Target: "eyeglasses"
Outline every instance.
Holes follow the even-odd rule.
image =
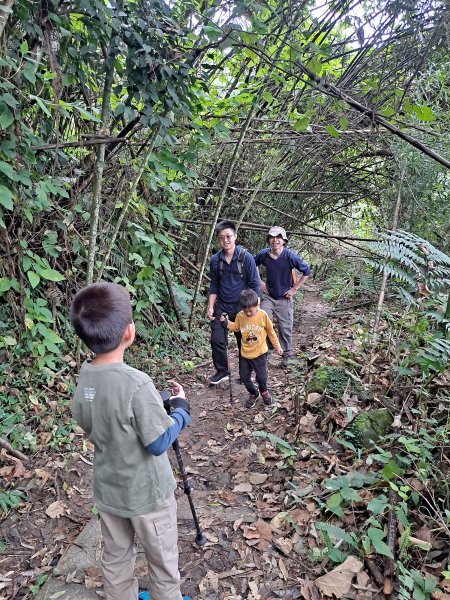
[[[283,234],[278,234],[277,236],[273,236],[269,235],[268,238],[269,240],[276,239],[284,239],[282,235]]]
[[[221,241],[230,240],[234,238],[235,236],[235,234],[229,234],[231,235],[219,236],[218,235],[218,240]]]

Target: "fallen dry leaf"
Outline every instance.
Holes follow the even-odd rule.
[[[217,593],[219,588],[219,575],[213,571],[209,570],[204,578],[200,581],[199,586],[199,590],[201,594],[207,591],[213,591]]]
[[[12,476],[18,478],[22,477],[26,472],[26,468],[20,460],[17,460],[16,464],[15,464]]]
[[[308,580],[302,580],[300,585],[300,589],[302,596],[305,600],[313,600],[318,597],[317,596],[318,594],[317,589],[313,581],[306,579]]]
[[[306,400],[307,404],[313,406],[311,405],[316,405],[321,400],[322,396],[322,394],[314,392],[312,392],[307,395]]]
[[[434,600],[450,600],[450,594],[437,590],[431,594],[431,599]]]
[[[323,576],[315,580],[316,587],[326,596],[331,597],[341,598],[349,592],[354,576],[363,569],[363,563],[359,561],[352,556],[349,556],[342,564]]]
[[[84,569],[85,575],[85,587],[88,589],[92,589],[102,587],[102,579],[101,570],[96,567],[87,567]]]
[[[252,473],[249,478],[250,483],[254,485],[258,485],[264,483],[267,479],[269,476],[268,474],[258,473]]]
[[[253,598],[255,600],[259,600],[261,597],[257,583],[253,581],[252,581],[250,582],[249,583],[249,587],[251,592],[251,596],[250,594],[249,598]]]
[[[243,482],[245,483],[240,483],[240,484],[234,487],[232,491],[235,492],[248,493],[252,492],[252,485],[249,483],[247,483]]]
[[[45,511],[46,515],[53,519],[55,518],[59,518],[63,515],[64,515],[66,507],[65,503],[61,500],[57,500],[49,505]]]
[[[282,559],[279,559],[278,564],[280,571],[281,572],[284,579],[286,582],[288,579],[288,571],[284,562]]]

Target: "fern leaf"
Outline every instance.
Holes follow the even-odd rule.
[[[322,522],[318,522],[314,524],[318,530],[322,532],[326,532],[330,536],[337,540],[341,540],[341,539],[354,548],[358,547],[353,536],[347,532],[343,529],[337,526],[330,523]]]

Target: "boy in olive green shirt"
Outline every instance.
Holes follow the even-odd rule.
[[[173,381],[174,395],[171,400],[172,411],[170,417],[165,411],[161,397],[148,375],[123,363],[124,351],[134,342],[135,332],[129,294],[125,287],[111,283],[100,283],[87,286],[77,293],[72,303],[70,317],[76,333],[96,355],[95,359],[86,361],[82,367],[72,403],[72,413],[94,446],[94,501],[99,510],[103,540],[102,567],[104,589],[107,600],[138,600],[138,584],[133,572],[135,558],[134,539],[136,534],[144,548],[149,568],[150,600],[182,600],[178,564],[176,504],[174,494],[176,484],[166,451],[183,428],[190,423],[189,407],[182,386]]]

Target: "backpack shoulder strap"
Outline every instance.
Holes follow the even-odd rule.
[[[239,251],[237,258],[237,265],[240,277],[245,280],[244,266],[245,256],[248,251],[247,250],[247,249],[242,246],[240,246]]]

